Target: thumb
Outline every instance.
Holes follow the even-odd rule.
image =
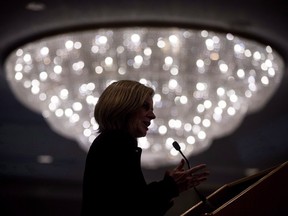
[[[183,168],[185,164],[185,163],[184,159],[181,159],[181,160],[177,167],[176,166],[176,170],[183,170]]]

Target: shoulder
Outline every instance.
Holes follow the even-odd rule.
[[[101,142],[122,141],[132,141],[134,140],[132,136],[127,133],[127,132],[119,130],[108,130],[110,131],[106,131],[99,134],[94,141],[95,142]]]
[[[97,137],[96,137],[92,144],[90,148],[110,148],[108,149],[115,148],[137,147],[137,139],[134,138],[126,132],[125,131],[117,130],[111,130],[100,133]]]

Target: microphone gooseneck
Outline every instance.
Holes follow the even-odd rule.
[[[199,198],[209,209],[210,210],[216,209],[212,206],[212,205],[206,198],[203,194],[201,194],[195,186],[193,188]],[[172,144],[175,149],[180,153],[186,162],[186,163],[188,167],[189,170],[190,168],[190,164],[188,160],[183,153],[182,154],[181,148],[178,142],[176,141],[175,140]]]

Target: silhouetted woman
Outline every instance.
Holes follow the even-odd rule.
[[[94,116],[96,121],[99,125],[99,134],[92,144],[87,155],[83,183],[83,189],[82,216],[109,215],[142,216],[160,216],[165,214],[173,204],[173,198],[177,197],[180,193],[200,184],[207,179],[208,172],[204,170],[206,164],[201,164],[184,171],[184,165],[185,161],[181,160],[178,166],[174,169],[166,172],[162,180],[149,183],[146,182],[141,169],[141,154],[142,150],[137,143],[137,138],[146,136],[150,123],[156,117],[153,111],[153,100],[154,90],[136,81],[128,80],[120,80],[109,85],[104,91],[100,97],[95,107]]]

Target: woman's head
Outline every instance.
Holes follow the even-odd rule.
[[[126,130],[136,137],[145,136],[149,126],[151,119],[155,118],[153,111],[153,103],[152,98],[154,94],[154,90],[136,81],[128,80],[119,80],[121,81],[114,82],[106,88],[100,97],[95,107],[94,114],[95,119],[99,125],[99,132],[102,132],[106,130],[113,130],[115,129]],[[146,128],[145,134],[143,133]]]

